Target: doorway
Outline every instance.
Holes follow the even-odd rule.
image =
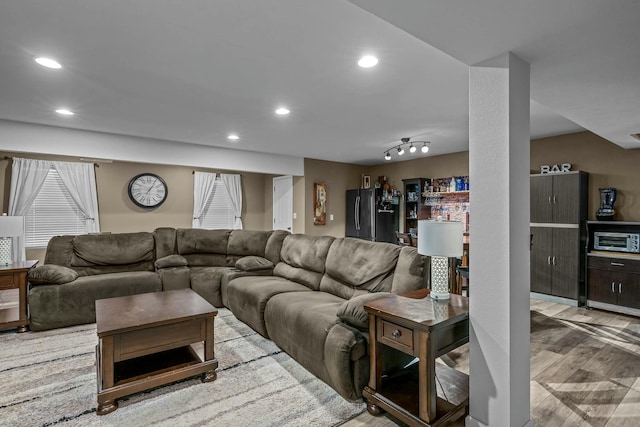
[[[292,176],[282,176],[273,178],[273,230],[284,230],[292,232],[293,222],[293,181]]]

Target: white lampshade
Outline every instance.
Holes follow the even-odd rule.
[[[429,256],[452,257],[458,257],[462,255],[463,251],[463,226],[462,222],[456,221],[444,221],[422,220],[418,222],[418,253]]]
[[[0,218],[0,237],[20,237],[24,236],[24,216],[10,216],[2,215]]]

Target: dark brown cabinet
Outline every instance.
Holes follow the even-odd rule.
[[[567,173],[531,175],[531,197],[530,223],[578,224],[586,219],[587,212],[588,182],[588,174],[584,172],[571,172]]]
[[[610,309],[638,315],[638,312],[628,311],[623,308],[640,309],[640,260],[627,257],[615,257],[590,254],[588,258],[588,305],[592,307]]]
[[[532,236],[531,259],[531,291],[576,300],[580,297],[578,296],[580,276],[580,246],[579,230],[574,228],[531,227]]]
[[[530,180],[531,264],[531,292],[555,297],[558,301],[578,305],[583,304],[586,298],[585,293],[584,261],[586,234],[584,223],[587,217],[588,201],[588,174],[580,171],[564,173],[532,175]]]

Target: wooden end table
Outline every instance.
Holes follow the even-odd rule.
[[[468,342],[469,336],[468,298],[452,294],[449,300],[437,301],[430,298],[428,288],[397,296],[381,299],[365,304],[365,308],[369,315],[370,351],[370,379],[362,394],[367,401],[369,413],[376,416],[386,411],[410,426],[442,426],[459,418],[467,413],[468,403],[468,376],[445,365],[436,365],[435,359]],[[418,358],[417,364],[402,371],[383,376],[383,345]],[[441,387],[436,389],[436,376]]]
[[[96,347],[97,363],[97,415],[104,415],[117,409],[117,398],[201,374],[204,382],[216,380],[218,363],[214,356],[214,319],[219,311],[191,289],[182,289],[105,299],[96,301],[96,319],[99,342]],[[204,358],[197,354],[192,345],[204,341]]]
[[[29,270],[38,264],[38,260],[29,260],[25,261],[19,261],[6,265],[0,265],[0,329],[5,329],[17,327],[17,333],[27,332],[29,328],[29,320],[27,300],[27,281],[26,277]],[[10,295],[17,291],[18,296]]]

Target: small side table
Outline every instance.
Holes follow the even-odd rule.
[[[29,321],[27,303],[27,272],[38,263],[38,260],[28,260],[26,261],[14,262],[8,265],[0,265],[0,329],[5,329],[17,327],[17,332],[20,333],[28,331]],[[16,291],[18,295],[16,299]]]
[[[365,308],[369,315],[370,351],[370,379],[362,394],[368,402],[368,412],[375,416],[387,411],[403,422],[411,426],[442,426],[459,418],[467,413],[468,403],[468,376],[445,365],[436,365],[435,359],[468,342],[469,332],[468,297],[452,294],[448,301],[436,301],[430,298],[428,289],[421,289],[404,295],[381,299],[365,304]],[[383,345],[418,358],[417,369],[407,369],[406,376],[396,372],[383,376]],[[441,387],[436,388],[436,376]]]

